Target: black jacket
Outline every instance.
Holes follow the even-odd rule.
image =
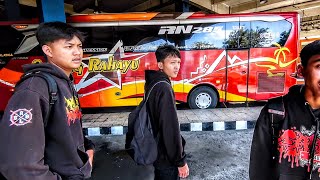
[[[23,66],[25,72],[37,70],[51,74],[56,81],[58,88],[58,99],[52,108],[50,117],[47,126],[44,128],[43,119],[48,112],[49,104],[48,97],[49,99],[48,87],[45,80],[39,77],[32,77],[27,79],[17,86],[14,94],[10,100],[7,106],[0,124],[0,144],[2,145],[0,149],[0,171],[8,180],[32,180],[83,179],[90,176],[91,171],[91,167],[88,161],[88,157],[85,150],[94,148],[93,144],[83,136],[81,120],[81,112],[76,92],[74,89],[72,79],[68,78],[59,68],[51,64],[36,64]]]
[[[311,174],[311,179],[315,179],[319,180],[320,155],[320,147],[319,134],[318,132],[316,141],[312,141],[315,134],[315,128],[319,129],[319,110],[312,110],[310,106],[306,101],[304,97],[304,86],[293,86],[283,98],[285,110],[285,117],[282,124],[280,125],[279,132],[277,150],[272,153],[272,139],[271,116],[268,112],[268,104],[263,108],[257,121],[254,132],[251,150],[249,175],[251,180],[304,180],[310,178],[310,168],[314,167]],[[275,160],[272,160],[273,153],[275,156]],[[313,155],[313,163],[310,163]]]
[[[185,141],[181,135],[179,125],[176,109],[176,105],[172,87],[169,84],[171,83],[167,75],[159,71],[148,70],[145,71],[146,83],[146,93],[151,88],[154,83],[161,81],[166,81],[169,83],[160,83],[155,86],[150,94],[149,98],[147,102],[147,110],[150,117],[154,133],[157,137],[159,132],[158,153],[158,157],[153,166],[164,167],[173,166],[180,167],[184,166],[186,162],[185,161],[186,155],[184,151]]]

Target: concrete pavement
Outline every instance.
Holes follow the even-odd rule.
[[[253,130],[236,130],[213,132],[204,131],[202,132],[182,132],[182,136],[186,139],[186,144],[185,151],[187,155],[187,162],[190,169],[190,176],[184,180],[248,180],[248,173],[250,149]],[[124,149],[125,137],[124,135],[117,136],[113,135],[105,135],[103,136],[89,137],[96,145],[96,149],[92,175],[91,180],[153,180],[153,166],[137,166],[134,162],[127,154]]]
[[[178,110],[178,116],[180,124],[203,123],[212,122],[225,122],[248,121],[254,121],[257,119],[262,108],[262,106],[255,107],[244,107],[226,108],[204,109],[196,109]],[[130,112],[119,112],[114,113],[109,113],[83,114],[83,127],[85,128],[104,127],[127,126],[127,119]]]

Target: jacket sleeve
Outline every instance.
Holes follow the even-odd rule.
[[[163,140],[166,151],[170,162],[174,164],[175,166],[180,167],[184,166],[186,163],[186,154],[185,154],[181,136],[176,108],[175,99],[172,93],[171,86],[167,89],[167,88],[162,89],[161,94],[162,95],[158,96],[159,100],[158,109],[159,107],[159,116],[160,130],[163,136]]]
[[[272,136],[270,120],[267,107],[266,105],[261,111],[261,112],[255,126],[252,142],[250,158],[249,173],[250,180],[267,180],[274,179],[271,177],[275,175],[273,173],[272,160]]]
[[[48,165],[46,165],[44,161],[45,137],[43,119],[48,111],[49,104],[47,99],[41,96],[40,94],[29,89],[24,89],[14,93],[9,102],[4,113],[3,117],[0,121],[0,144],[2,145],[0,149],[0,171],[6,179],[33,180],[54,180],[61,179],[61,177],[53,172],[50,171]]]

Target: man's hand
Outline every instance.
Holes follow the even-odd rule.
[[[92,168],[93,163],[94,151],[95,150],[89,149],[91,150],[87,150],[86,153],[88,154],[89,158],[89,162]]]
[[[179,175],[180,178],[187,178],[185,177],[189,176],[189,168],[187,164],[187,163],[182,167],[178,167]]]

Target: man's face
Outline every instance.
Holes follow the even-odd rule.
[[[44,45],[42,48],[46,55],[47,55],[49,62],[54,64],[60,68],[69,76],[72,71],[72,70],[77,68],[80,67],[82,61],[83,53],[82,44],[78,37],[74,36],[71,40],[62,39],[54,41],[54,42],[47,45]]]
[[[174,78],[177,77],[180,67],[181,59],[179,57],[173,56],[167,56],[169,57],[165,58],[163,62],[159,62],[158,65],[159,69],[162,69],[164,73],[170,77],[170,78]]]
[[[314,96],[316,96],[320,97],[320,55],[315,55],[311,57],[308,62],[307,67],[303,68],[302,73],[303,76],[305,80],[306,89],[310,90]]]

